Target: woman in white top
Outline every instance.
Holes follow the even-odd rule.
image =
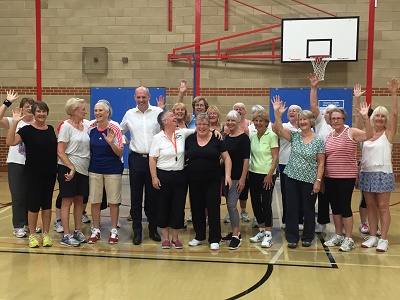
[[[380,252],[386,252],[388,248],[388,244],[387,235],[389,228],[391,218],[389,208],[390,194],[396,187],[392,165],[392,147],[393,139],[397,132],[398,108],[397,91],[399,83],[398,78],[392,78],[388,84],[388,89],[392,96],[392,106],[390,112],[390,117],[387,109],[382,106],[378,106],[371,115],[370,120],[373,130],[373,137],[364,143],[362,151],[361,167],[359,183],[359,187],[363,192],[367,205],[368,217],[370,224],[370,238],[361,245],[365,248],[377,247],[376,250]],[[377,238],[377,210],[379,210],[381,225],[381,239]]]
[[[24,228],[28,223],[27,218],[27,187],[25,183],[24,169],[25,161],[25,146],[23,142],[15,146],[10,146],[7,158],[9,187],[11,195],[12,205],[12,211],[13,235],[19,238],[22,238],[26,236],[26,232]],[[9,129],[12,121],[12,117],[3,118],[4,114],[6,111],[18,97],[17,93],[11,90],[7,92],[7,97],[3,104],[0,107],[0,128]],[[22,115],[25,115],[24,119],[18,122],[16,131],[25,126],[33,123],[34,119],[31,111],[31,107],[35,101],[30,98],[24,98],[20,101],[19,106],[21,109]]]
[[[195,129],[177,129],[177,119],[171,111],[163,111],[158,115],[157,120],[161,128],[161,132],[155,135],[151,145],[149,156],[149,166],[152,179],[152,185],[156,190],[158,210],[157,213],[157,225],[161,228],[162,234],[162,241],[161,248],[168,249],[172,246],[176,249],[182,249],[184,245],[178,240],[179,229],[183,227],[184,213],[188,183],[184,169],[185,139],[190,135],[194,133]],[[172,237],[171,242],[169,239],[169,227],[172,232]]]
[[[57,153],[59,158],[58,180],[60,189],[60,197],[62,198],[61,213],[61,218],[64,231],[64,235],[60,243],[63,245],[76,247],[87,241],[81,230],[81,226],[83,207],[83,198],[89,194],[89,183],[88,170],[90,159],[90,142],[88,132],[89,122],[84,119],[86,114],[85,99],[71,98],[66,102],[65,109],[66,113],[70,116],[68,120],[64,121],[60,128],[58,139]],[[75,230],[70,235],[69,224],[70,208],[73,202],[74,208],[73,214]]]

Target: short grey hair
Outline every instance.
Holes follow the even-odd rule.
[[[340,108],[336,107],[330,110],[329,111],[329,119],[331,122],[332,114],[333,112],[337,112],[342,114],[344,121],[345,122],[346,122],[348,115],[347,117],[347,113],[344,108]]]
[[[230,119],[237,120],[235,121],[239,122],[241,121],[241,117],[239,113],[235,110],[230,110],[232,111],[229,111],[226,117],[226,120]]]
[[[261,110],[265,110],[266,109],[262,106],[258,104],[252,107],[252,114],[253,114],[257,111]]]
[[[113,111],[111,106],[109,102],[110,101],[108,101],[104,99],[100,99],[96,104],[102,104],[104,106],[105,110],[109,111],[109,117],[110,119]]]

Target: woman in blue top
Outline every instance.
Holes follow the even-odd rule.
[[[121,162],[121,158],[123,151],[123,146],[121,130],[116,124],[110,122],[111,108],[107,103],[99,101],[94,108],[94,114],[96,121],[89,128],[91,159],[89,167],[89,200],[92,204],[91,211],[92,209],[93,227],[91,236],[88,240],[88,243],[96,243],[100,238],[100,212],[103,195],[103,188],[105,187],[108,203],[110,208],[111,222],[112,227],[108,242],[111,244],[118,243],[118,235],[117,226],[119,211],[119,205],[121,202],[121,193],[122,181],[121,176],[123,169]]]
[[[315,225],[314,207],[317,195],[320,190],[321,182],[324,171],[325,152],[324,147],[324,141],[311,129],[315,124],[315,117],[311,111],[305,110],[298,113],[298,125],[301,131],[292,131],[282,126],[282,115],[286,110],[285,103],[280,102],[280,96],[275,96],[272,102],[274,110],[275,120],[274,130],[278,135],[291,142],[291,151],[288,163],[285,168],[284,173],[287,175],[286,182],[287,203],[286,208],[286,237],[289,248],[296,248],[299,240],[298,217],[299,203],[303,203],[304,217],[304,228],[302,238],[302,247],[310,247],[314,237]]]

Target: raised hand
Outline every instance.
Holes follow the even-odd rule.
[[[271,101],[271,102],[273,106],[274,112],[277,113],[282,116],[284,112],[285,112],[287,108],[286,107],[286,103],[282,102],[279,95],[276,96],[275,95]]]
[[[103,132],[102,134],[107,143],[109,144],[113,143],[115,137],[115,133],[112,129],[108,128],[107,130],[107,134],[106,136]]]
[[[8,92],[7,90],[7,98],[5,98],[11,102],[15,101],[19,96],[18,97],[18,93],[13,90],[9,90]]]
[[[369,119],[368,115],[368,111],[370,107],[370,105],[368,105],[365,101],[364,103],[360,103],[360,109],[356,108],[358,112],[362,117],[362,118],[367,119]]]
[[[308,77],[308,78],[310,82],[310,84],[312,88],[316,88],[318,85],[319,81],[318,76],[314,73],[310,73]]]
[[[387,83],[388,85],[388,90],[393,94],[397,93],[398,86],[399,84],[399,80],[395,77],[394,77]]]
[[[356,98],[360,98],[363,94],[365,94],[366,91],[362,91],[362,88],[360,84],[356,84],[353,89],[353,93]]]
[[[26,115],[22,115],[22,109],[20,107],[16,107],[15,110],[12,111],[12,121],[14,122],[18,122],[23,119]]]
[[[187,90],[187,81],[185,79],[181,79],[179,89],[179,93],[183,93],[184,94]]]
[[[165,104],[164,98],[161,94],[157,99],[156,97],[157,106],[161,108],[162,109],[164,109],[166,105]]]

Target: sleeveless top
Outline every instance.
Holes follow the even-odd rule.
[[[385,133],[383,133],[377,140],[373,141],[368,141],[364,142],[363,146],[361,162],[361,172],[376,172],[393,173],[392,164],[392,144],[389,142]]]
[[[356,178],[358,173],[357,160],[357,143],[349,137],[349,128],[345,128],[339,136],[335,137],[333,135],[334,131],[328,134],[325,144],[325,152],[326,156],[325,169],[325,177],[332,178]]]

